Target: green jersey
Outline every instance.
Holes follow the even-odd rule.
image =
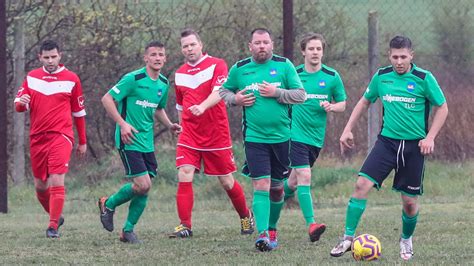
[[[287,58],[274,55],[264,63],[256,63],[252,57],[239,61],[231,68],[226,82],[223,85],[224,88],[235,92],[248,88],[247,93],[254,93],[256,100],[253,106],[243,107],[243,132],[245,141],[261,143],[279,143],[289,140],[290,136],[290,120],[289,113],[290,105],[277,102],[277,98],[261,96],[257,86],[265,81],[272,84],[281,89],[299,89],[303,88],[294,66]]]
[[[127,74],[112,88],[108,92],[118,103],[118,110],[124,120],[136,129],[139,132],[134,134],[133,144],[124,144],[121,140],[119,124],[116,125],[115,139],[116,147],[120,149],[137,151],[142,152],[154,152],[154,136],[153,132],[154,118],[154,114],[157,108],[162,109],[166,107],[169,88],[169,82],[164,76],[160,74],[158,79],[154,80],[149,77],[145,67]]]
[[[300,142],[322,148],[324,143],[327,115],[326,111],[319,105],[324,101],[333,102],[341,102],[346,100],[346,95],[343,83],[337,71],[323,64],[321,69],[317,72],[311,73],[306,72],[304,65],[297,66],[297,71],[308,97],[303,104],[293,105],[292,110],[291,140]]]
[[[425,138],[428,130],[428,119],[430,111],[432,105],[439,106],[446,102],[446,100],[441,89],[432,73],[416,66],[412,63],[410,72],[401,75],[395,72],[392,66],[379,69],[372,79],[364,95],[366,99],[373,103],[380,97],[383,105],[383,123],[381,135],[390,138],[402,140],[413,140]]]

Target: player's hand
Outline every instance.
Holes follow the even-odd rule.
[[[343,133],[340,138],[340,146],[341,154],[344,155],[345,151],[349,149],[351,149],[355,146],[354,143],[353,135],[351,131],[347,131],[349,132],[343,132]]]
[[[427,138],[420,140],[418,145],[420,148],[420,150],[421,154],[425,155],[429,155],[433,153],[434,151],[434,140],[432,139]]]
[[[138,130],[137,130],[132,126],[129,124],[125,122],[123,125],[120,125],[121,140],[126,144],[131,144],[135,138],[135,136],[134,134],[138,133]]]
[[[83,157],[84,159],[86,154],[87,148],[87,144],[79,144],[76,149],[76,155],[80,157],[79,158],[83,159]]]
[[[334,109],[333,110],[333,105],[327,101],[322,101],[320,104],[320,105],[325,111],[326,112],[328,113],[333,111]]]
[[[19,100],[19,101],[22,105],[26,105],[30,103],[31,98],[30,95],[26,94],[25,94],[21,96]]]
[[[182,128],[179,124],[175,123],[173,123],[169,126],[169,130],[173,132],[176,135],[180,134],[182,132]]]
[[[245,94],[245,92],[250,88],[246,88],[246,89],[240,91],[235,94],[235,101],[236,105],[243,106],[249,106],[253,105],[256,99],[252,91],[252,93]]]
[[[276,92],[278,89],[276,86],[269,83],[265,81],[262,82],[264,83],[258,84],[259,91],[261,96],[266,97],[275,97]]]
[[[194,105],[188,108],[188,109],[193,115],[198,116],[202,115],[206,110],[207,109],[200,105]]]

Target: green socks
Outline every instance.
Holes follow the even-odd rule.
[[[115,210],[116,207],[121,205],[129,201],[133,198],[134,194],[134,192],[132,188],[132,183],[126,183],[119,189],[120,190],[108,198],[105,204],[106,207],[111,210]]]
[[[138,221],[144,210],[147,204],[148,195],[137,195],[132,198],[132,199],[129,206],[129,210],[128,214],[127,219],[125,222],[123,230],[127,232],[133,231],[135,225]]]
[[[310,187],[309,185],[300,185],[298,186],[297,187],[297,194],[300,207],[307,225],[310,225],[311,223],[315,223],[313,207],[313,203],[311,194]]]
[[[356,229],[361,217],[366,207],[367,199],[358,199],[351,197],[349,201],[346,213],[346,218],[345,235],[350,236],[354,236],[355,234]]]
[[[412,217],[409,217],[402,209],[402,233],[401,237],[404,239],[406,239],[410,238],[413,234],[415,230],[417,222],[418,215],[419,213]]]
[[[294,197],[295,193],[295,191],[291,189],[288,185],[288,179],[285,179],[284,182],[284,200],[288,200],[286,199]]]
[[[270,211],[270,206],[269,191],[255,190],[253,194],[253,202],[252,206],[255,217],[256,224],[257,228],[257,230],[259,234],[266,230],[268,230]]]
[[[274,202],[270,200],[270,208],[269,225],[269,229],[277,229],[277,224],[280,217],[280,215],[282,208],[284,204],[284,199],[283,199],[279,202]]]

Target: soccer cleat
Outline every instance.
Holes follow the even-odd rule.
[[[105,204],[108,198],[106,197],[101,197],[98,202],[98,206],[100,211],[100,219],[103,226],[107,231],[112,232],[114,229],[114,225],[113,221],[114,211],[107,208]]]
[[[326,225],[324,224],[313,223],[311,224],[310,224],[308,233],[311,242],[315,242],[319,240],[321,235],[325,232],[326,228]]]
[[[255,243],[255,245],[256,249],[262,252],[270,251],[272,249],[270,245],[270,241],[268,235],[269,234],[265,231],[259,235]]]
[[[343,255],[345,253],[351,250],[351,246],[353,238],[351,237],[345,237],[331,250],[330,255],[334,257],[339,257]]]
[[[413,250],[412,237],[411,237],[407,239],[400,238],[400,256],[403,260],[407,261],[411,259],[414,253],[413,254]]]
[[[59,234],[58,230],[55,229],[51,227],[49,227],[46,231],[46,237],[49,238],[59,238]]]
[[[249,212],[249,216],[240,219],[241,225],[241,234],[243,235],[247,234],[249,235],[253,233],[254,231],[254,217],[252,212],[250,210]]]
[[[272,250],[277,248],[278,246],[278,234],[276,229],[269,229],[268,233],[269,235],[269,244]]]
[[[120,237],[120,241],[131,244],[140,244],[144,242],[140,240],[139,240],[136,235],[133,231],[122,231]]]
[[[169,238],[186,238],[194,236],[192,230],[188,227],[181,224],[177,226],[176,226],[174,230],[174,232],[169,235]]]

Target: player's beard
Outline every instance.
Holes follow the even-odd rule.
[[[260,51],[253,56],[254,60],[258,63],[263,63],[269,59],[271,55],[269,52],[264,51]]]

